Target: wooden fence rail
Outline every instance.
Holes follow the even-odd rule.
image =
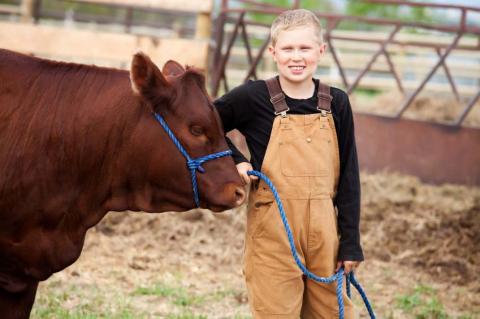
[[[192,65],[206,70],[207,64],[208,43],[204,41],[187,39],[161,39],[145,36],[115,33],[100,32],[93,30],[80,30],[42,25],[34,25],[6,22],[0,22],[0,47],[40,56],[60,59],[75,62],[84,62],[107,66],[124,67],[129,64],[129,59],[136,51],[141,50],[150,55],[155,62],[161,64],[170,59],[174,59],[184,64]]]
[[[59,16],[50,14],[49,18],[57,17],[58,21],[53,23],[49,20],[48,25],[43,21],[42,12],[46,14],[39,0],[24,0],[18,5],[0,5],[0,14],[12,14],[21,16],[18,22],[0,22],[0,47],[39,56],[74,62],[85,63],[116,67],[127,67],[130,58],[134,52],[141,50],[150,55],[155,62],[161,64],[170,59],[174,59],[183,64],[192,65],[203,70],[207,70],[210,29],[210,18],[214,0],[63,0],[67,4],[87,4],[125,9],[126,13],[125,23],[132,23],[133,10],[144,10],[141,12],[167,13],[173,16],[183,16],[187,13],[196,19],[194,38],[188,37],[179,38],[177,33],[173,29],[170,33],[153,28],[148,34],[135,34],[128,28],[100,28],[90,25],[83,24],[81,28],[72,27],[76,23],[64,23],[65,12],[60,12]],[[95,18],[104,23],[105,17],[96,17],[92,15],[93,22],[97,22]],[[112,23],[117,21],[110,16]]]

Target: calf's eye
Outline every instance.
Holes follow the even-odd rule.
[[[197,125],[194,125],[190,127],[190,131],[192,134],[192,135],[196,136],[200,136],[204,134],[204,131],[202,127]]]

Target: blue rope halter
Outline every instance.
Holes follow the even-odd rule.
[[[323,283],[332,283],[337,280],[337,286],[336,291],[339,308],[339,318],[344,319],[344,306],[342,290],[344,272],[343,267],[336,273],[328,277],[320,277],[309,271],[301,261],[296,250],[293,237],[283,206],[276,188],[268,177],[262,173],[254,170],[252,170],[247,172],[248,175],[253,175],[258,177],[265,181],[265,182],[270,188],[273,194],[280,212],[281,218],[288,237],[291,252],[296,263],[306,277],[315,281]],[[350,297],[350,281],[358,291],[362,298],[369,313],[371,319],[375,319],[375,315],[367,297],[363,289],[355,279],[353,271],[346,276],[346,288],[348,297]]]
[[[201,173],[205,173],[205,169],[201,165],[205,162],[209,160],[220,158],[226,156],[230,156],[233,152],[230,150],[228,150],[208,155],[194,159],[191,158],[186,151],[169,127],[162,116],[157,113],[153,113],[155,117],[164,129],[175,145],[181,153],[186,159],[187,163],[187,166],[191,173],[192,185],[195,203],[197,207],[200,207],[200,203],[198,189],[196,174],[197,169]]]

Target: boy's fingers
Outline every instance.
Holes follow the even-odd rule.
[[[241,174],[242,179],[245,184],[248,185],[250,183],[250,179],[248,175],[246,173],[242,173],[244,174]]]
[[[354,270],[358,267],[360,263],[355,261],[346,261],[345,263],[344,261],[344,266],[345,274],[347,274]]]
[[[340,261],[338,263],[337,261],[337,266],[335,272],[338,272],[340,269],[343,263]]]
[[[352,270],[352,265],[350,264],[345,264],[344,266],[344,270],[345,274],[349,274]]]

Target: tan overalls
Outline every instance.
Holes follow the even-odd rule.
[[[274,121],[270,138],[262,166],[262,172],[268,176],[276,187],[282,200],[300,258],[309,270],[322,277],[330,276],[335,272],[339,242],[337,228],[337,217],[333,204],[339,176],[339,153],[335,127],[330,108],[331,98],[328,86],[320,84],[318,92],[318,106],[322,113],[305,115],[290,115],[285,112],[288,108],[277,78],[267,80],[267,84],[277,116]],[[257,186],[253,185],[250,195],[245,246],[244,267],[249,301],[254,318],[325,319],[338,318],[338,304],[336,296],[336,284],[323,284],[304,279],[291,254],[288,239],[272,194],[265,182],[261,181]],[[344,291],[345,319],[354,318],[354,307]]]

